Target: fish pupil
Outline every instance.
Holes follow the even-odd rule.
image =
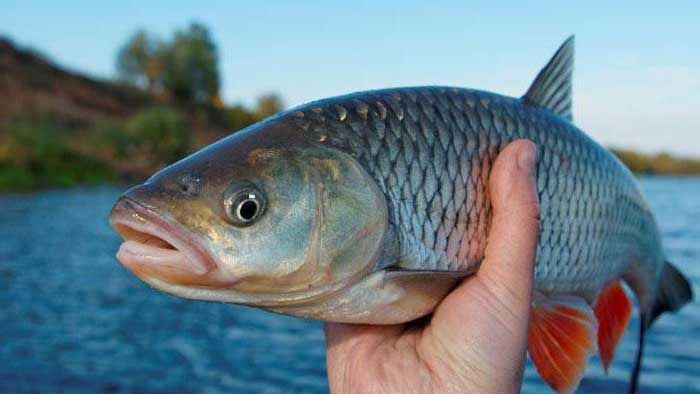
[[[258,203],[254,200],[249,199],[244,201],[239,205],[238,212],[239,217],[244,221],[249,221],[255,218],[257,214],[258,210]]]

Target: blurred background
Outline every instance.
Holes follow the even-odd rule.
[[[698,47],[700,4],[689,0],[661,6],[658,2],[561,4],[549,0],[525,5],[520,2],[483,3],[450,1],[324,2],[190,2],[180,1],[62,2],[5,0],[0,13],[0,392],[327,392],[323,335],[319,323],[233,306],[179,300],[154,291],[121,268],[114,258],[120,240],[107,225],[108,210],[122,190],[190,152],[281,110],[319,98],[361,90],[396,86],[443,85],[477,88],[520,97],[560,43],[570,34],[576,34],[577,46],[574,98],[574,122],[613,151],[635,172],[659,219],[669,258],[692,278],[696,294],[700,293],[700,161],[700,51]],[[641,392],[668,393],[700,392],[700,345],[694,336],[700,329],[700,307],[695,302],[677,315],[663,317],[648,337]],[[624,392],[637,343],[634,321],[606,378],[596,358],[589,367],[580,392]],[[548,392],[529,365],[524,392]]]

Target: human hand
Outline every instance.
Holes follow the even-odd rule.
[[[325,328],[327,347],[327,370],[331,392],[336,393],[513,393],[520,391],[525,358],[532,293],[532,283],[537,241],[539,208],[535,182],[535,145],[528,141],[520,140],[512,143],[499,154],[491,174],[489,187],[493,213],[493,220],[483,263],[476,274],[468,278],[442,301],[427,320],[400,325],[379,326],[327,323]]]

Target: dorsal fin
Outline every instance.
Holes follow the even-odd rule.
[[[574,36],[570,36],[560,47],[546,66],[541,70],[523,98],[526,104],[545,108],[572,122],[572,77],[574,57]]]

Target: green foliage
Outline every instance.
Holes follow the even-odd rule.
[[[17,167],[11,163],[6,161],[0,161],[0,191],[26,191],[31,190],[39,186],[35,176],[33,175],[29,169]]]
[[[630,170],[636,173],[645,174],[676,175],[696,175],[700,174],[700,160],[687,159],[674,157],[666,153],[654,154],[645,154],[627,150],[613,148],[612,151]]]
[[[128,159],[129,150],[134,143],[131,137],[125,133],[123,122],[119,122],[112,120],[104,119],[95,123],[89,131],[89,139],[85,142],[95,151],[106,152],[110,154],[111,158],[115,160],[121,160]]]
[[[117,70],[121,78],[130,83],[157,91],[164,90],[178,100],[188,102],[219,104],[219,86],[220,82],[217,49],[206,26],[194,23],[185,30],[177,31],[171,41],[159,42],[145,31],[139,31],[131,37],[118,53],[116,62]]]
[[[230,107],[225,110],[225,115],[227,126],[230,129],[236,131],[243,129],[248,126],[256,122],[260,119],[255,112],[250,110],[242,105],[235,105]]]
[[[116,65],[118,74],[121,79],[136,86],[145,87],[152,90],[162,82],[163,65],[161,53],[161,44],[152,36],[147,32],[143,30],[139,30],[119,50],[117,56]]]
[[[115,180],[118,174],[122,179],[140,178],[148,175],[164,165],[182,158],[194,148],[196,131],[190,130],[189,124],[207,124],[207,114],[203,107],[189,106],[187,115],[175,107],[159,106],[142,110],[123,121],[111,118],[103,119],[85,129],[76,129],[74,125],[62,126],[47,117],[28,115],[14,119],[4,127],[0,127],[6,133],[0,133],[0,191],[17,190],[29,190],[46,187],[66,187],[78,184],[95,183]],[[276,95],[267,95],[260,99],[254,109],[239,104],[221,110],[228,128],[235,131],[242,129],[260,120],[264,117],[282,110],[282,101]]]
[[[154,107],[142,111],[134,115],[127,120],[124,127],[124,134],[116,136],[117,150],[123,156],[128,152],[129,154],[144,155],[149,158],[153,164],[159,164],[168,163],[181,158],[189,152],[191,145],[190,134],[184,118],[177,110],[167,107]]]
[[[281,98],[277,94],[269,93],[257,98],[255,109],[250,109],[245,106],[239,104],[226,108],[224,112],[228,128],[236,131],[244,128],[269,116],[276,114],[284,109],[284,104]]]
[[[163,78],[164,85],[177,99],[185,101],[192,101],[200,103],[211,103],[218,98],[219,88],[218,53],[207,28],[200,24],[194,23],[187,30],[176,32],[173,42],[167,46],[163,54],[165,67]]]
[[[68,142],[70,135],[66,130],[47,119],[17,118],[7,124],[7,137],[3,142],[3,151],[8,152],[0,158],[0,190],[25,190],[41,187],[52,187],[56,186],[65,187],[85,183],[96,183],[114,179],[114,174],[106,164],[96,158],[85,155],[72,148]]]

